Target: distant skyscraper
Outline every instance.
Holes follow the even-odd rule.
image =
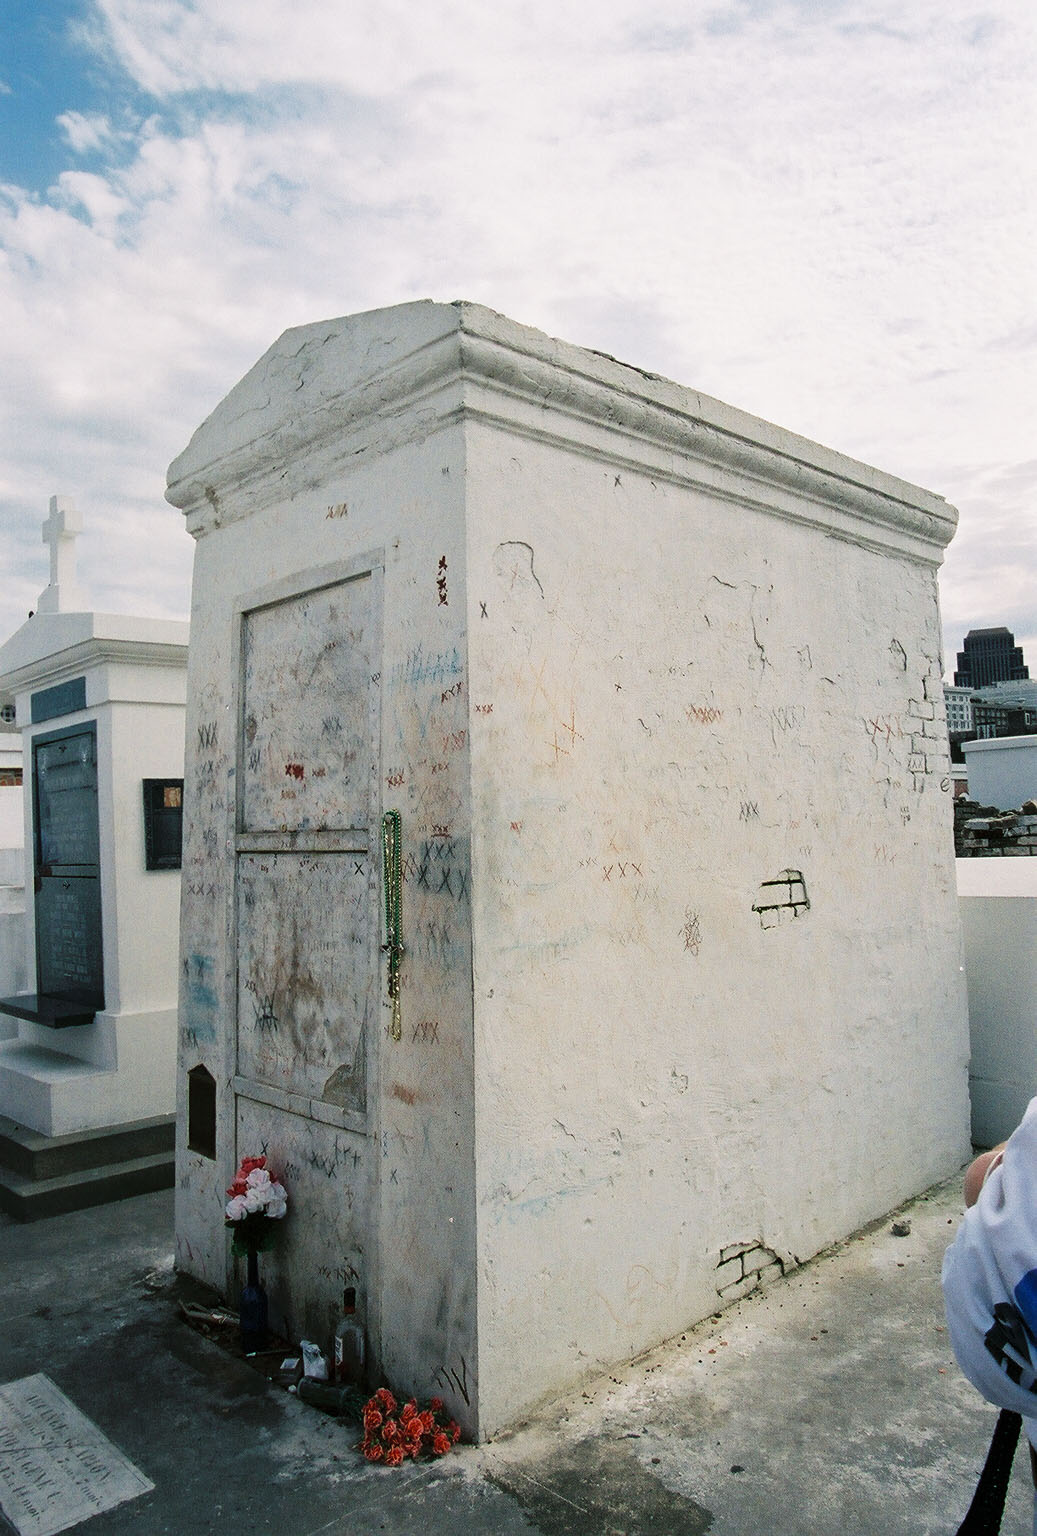
[[[954,682],[955,686],[977,689],[997,683],[1029,679],[1029,671],[1023,660],[1022,648],[1015,645],[1014,636],[1007,627],[1000,627],[970,630],[964,639],[962,651],[958,653]]]

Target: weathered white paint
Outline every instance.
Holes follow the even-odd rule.
[[[967,976],[971,1049],[970,1081],[973,1141],[988,1147],[1006,1138],[1018,1124],[1030,1099],[1037,1093],[1037,858],[960,858],[956,864]]]
[[[1037,734],[964,742],[963,749],[966,759],[970,798],[984,806],[994,806],[1002,810],[1018,810],[1026,800],[1037,799]]]
[[[0,1042],[0,1113],[46,1134],[57,1135],[171,1113],[174,1099],[180,872],[145,870],[142,780],[182,775],[188,625],[179,622],[84,612],[38,612],[0,648],[0,677],[5,691],[15,696],[24,749],[24,854],[27,891],[33,889],[32,740],[67,725],[96,721],[105,1008],[91,1025],[58,1030],[19,1021],[15,1038]],[[86,709],[32,725],[31,694],[84,676]],[[25,904],[26,991],[34,991],[36,969],[34,911],[31,898]]]
[[[221,1284],[227,1264],[220,1198],[237,1156],[265,1143],[289,1180],[294,1204],[272,1267],[281,1314],[329,1330],[343,1275],[359,1274],[377,1368],[402,1387],[441,1391],[472,1432],[489,1436],[547,1393],[644,1348],[851,1230],[950,1169],[968,1150],[967,1034],[953,868],[935,570],[955,522],[943,500],[681,387],[525,329],[477,306],[416,304],[289,331],[227,397],[171,468],[169,496],[197,537],[188,739],[190,891],[183,909],[185,958],[203,946],[211,1007],[181,991],[181,1067],[205,1063],[219,1084],[218,1161],[182,1154],[177,1234],[181,1265]],[[315,721],[361,695],[348,684],[303,707],[292,757],[268,763],[262,826],[247,827],[233,787],[248,760],[242,655],[250,613],[343,580],[343,570],[378,573],[381,635],[364,642],[378,693],[374,806],[403,814],[404,954],[401,1040],[391,1040],[384,974],[377,975],[378,1017],[367,1017],[367,1108],[351,1113],[313,1094],[314,1062],[301,1092],[239,1069],[256,1048],[238,964],[258,951],[239,923],[249,862],[287,837],[314,856],[347,848],[342,829],[278,827],[274,791],[321,749]],[[323,943],[329,913],[301,902],[270,943]],[[311,632],[304,624],[265,685],[279,715]],[[342,908],[341,924],[365,943],[360,914]],[[279,1025],[297,1006],[287,991],[274,1010]]]

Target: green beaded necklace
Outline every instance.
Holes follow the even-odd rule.
[[[403,952],[402,937],[402,875],[401,852],[401,817],[397,811],[387,811],[382,818],[382,838],[386,941],[382,948],[387,954],[387,975],[388,994],[392,1002],[391,1038],[399,1042],[401,1036],[400,987],[400,963]]]

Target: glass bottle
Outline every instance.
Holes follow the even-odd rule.
[[[356,1287],[346,1287],[343,1298],[343,1313],[335,1329],[333,1348],[334,1372],[334,1382],[341,1384],[359,1384],[363,1381],[365,1362],[365,1343],[363,1327],[357,1314]]]

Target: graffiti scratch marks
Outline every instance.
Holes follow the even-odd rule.
[[[496,573],[509,581],[509,591],[535,584],[541,598],[545,597],[543,587],[534,569],[534,552],[531,545],[522,541],[505,541],[497,546],[494,562]]]
[[[897,717],[890,715],[883,715],[873,718],[864,719],[863,723],[866,731],[876,743],[881,740],[885,741],[888,746],[894,739],[903,738],[904,732],[900,721]]]
[[[305,768],[303,764],[292,762],[285,763],[285,775],[301,782],[305,777]]]
[[[348,505],[344,502],[340,502],[329,506],[325,515],[325,520],[331,520],[345,518],[348,514]]]
[[[316,1273],[323,1279],[341,1283],[347,1283],[360,1280],[360,1273],[349,1260],[345,1259],[342,1267],[335,1268],[328,1265],[317,1265]]]
[[[424,647],[420,645],[410,652],[404,661],[393,668],[392,682],[414,685],[426,683],[442,684],[447,678],[459,676],[463,670],[462,660],[458,649],[426,655]]]
[[[602,867],[602,875],[603,881],[610,883],[614,872],[617,879],[634,878],[643,878],[642,866],[637,863],[629,860],[624,862],[618,862]]]
[[[571,756],[569,749],[559,744],[557,731],[555,731],[552,740],[546,743],[550,747],[552,747],[555,755],[554,759],[557,764],[560,755]]]
[[[803,706],[791,704],[786,704],[772,708],[770,715],[770,727],[772,742],[776,747],[779,736],[801,729],[806,720],[806,711]]]
[[[723,710],[713,706],[692,704],[686,707],[685,712],[690,723],[707,725],[720,722],[723,718]]]
[[[360,1161],[360,1155],[356,1150],[343,1145],[337,1136],[332,1151],[327,1154],[321,1154],[313,1147],[304,1156],[308,1165],[313,1171],[321,1173],[330,1180],[335,1179],[339,1168],[349,1166],[356,1167]],[[348,1206],[352,1204],[353,1191],[346,1183],[343,1187],[343,1196]]]
[[[748,823],[759,819],[759,811],[758,802],[745,801],[747,802],[741,802],[739,817],[741,822]]]
[[[577,739],[581,740],[585,739],[582,734],[577,731],[575,725],[575,718],[574,705],[570,704],[570,710],[569,723],[562,722],[562,730],[569,733],[571,746],[575,746]]]
[[[275,994],[256,994],[253,1000],[254,1022],[255,1027],[258,1031],[277,1030],[281,1021],[275,1011]]]
[[[557,719],[553,731],[552,739],[545,743],[554,751],[554,763],[558,763],[560,755],[571,756],[576,748],[576,743],[585,739],[582,733],[575,726],[575,704],[570,700],[568,720]],[[534,703],[537,691],[542,692],[549,707],[554,711],[554,706],[543,687],[543,667],[541,669],[534,694]],[[561,731],[562,741],[558,739]]]
[[[784,869],[776,878],[762,882],[757,899],[751,909],[759,914],[763,929],[774,927],[789,913],[795,918],[810,910],[810,903],[802,873],[793,869]]]
[[[438,1020],[423,1020],[414,1025],[412,1033],[412,1043],[438,1044],[440,1024]]]
[[[689,908],[686,912],[686,920],[681,931],[685,951],[697,956],[699,952],[702,940],[701,925],[699,914]]]
[[[198,727],[198,746],[200,751],[212,751],[218,746],[218,722],[212,721],[203,724]]]
[[[434,1379],[441,1382],[446,1390],[453,1390],[458,1393],[466,1405],[470,1405],[470,1392],[467,1363],[463,1354],[459,1360],[459,1370],[448,1365],[441,1368]]]
[[[446,703],[451,697],[459,697],[463,689],[463,680],[458,680],[456,683],[441,692],[441,703]]]
[[[448,606],[447,583],[446,573],[447,569],[446,556],[441,556],[438,564],[436,581],[439,605]]]
[[[486,715],[492,714],[493,710],[493,703],[487,704],[479,704],[475,705],[475,713]]]

